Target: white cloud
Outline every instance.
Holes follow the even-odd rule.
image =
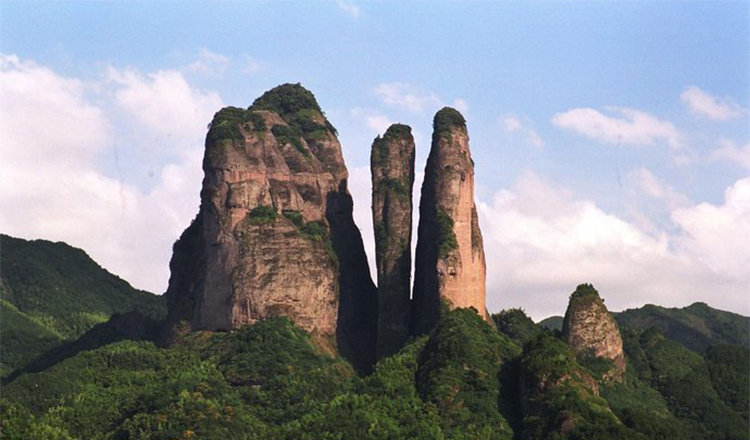
[[[517,115],[510,114],[500,118],[498,122],[504,127],[504,131],[508,134],[520,133],[524,138],[525,142],[531,146],[538,149],[544,147],[545,143],[541,137],[533,128],[529,121],[522,122]]]
[[[641,167],[629,175],[636,181],[637,185],[644,194],[662,203],[670,209],[681,207],[689,204],[689,199],[683,194],[676,191],[673,187],[663,180],[657,177],[645,167]]]
[[[200,48],[197,55],[197,59],[187,67],[189,70],[196,73],[208,76],[217,77],[221,77],[225,72],[231,63],[231,61],[227,56],[212,52],[205,48]]]
[[[748,170],[750,170],[750,142],[743,147],[738,147],[733,141],[724,139],[720,141],[720,147],[717,149],[711,152],[710,157],[716,159],[722,159],[732,161],[738,164]]]
[[[718,98],[695,86],[689,86],[684,89],[680,96],[681,101],[686,104],[692,113],[715,120],[724,120],[741,116],[743,111],[736,103],[729,98]]]
[[[442,101],[433,92],[425,93],[421,92],[415,87],[408,84],[397,82],[385,83],[379,85],[375,88],[375,92],[385,104],[399,107],[414,113],[421,113],[428,107],[439,107],[443,105]]]
[[[180,72],[172,70],[159,71],[155,73],[145,74],[132,70],[121,71],[110,67],[107,78],[115,85],[114,97],[117,105],[141,125],[162,136],[181,139],[195,139],[204,136],[206,124],[211,120],[213,113],[222,107],[220,96],[215,92],[204,93],[193,88]]]
[[[490,202],[478,201],[488,263],[488,306],[492,309],[523,306],[535,318],[564,313],[568,294],[581,282],[592,282],[606,300],[610,309],[615,310],[655,303],[670,306],[683,306],[695,301],[705,301],[715,307],[750,313],[747,296],[750,279],[748,239],[746,225],[750,225],[750,213],[747,209],[748,182],[740,181],[729,191],[724,205],[707,209],[700,205],[675,209],[675,219],[682,229],[672,234],[666,232],[646,233],[639,227],[601,209],[593,201],[577,198],[569,191],[549,183],[532,174],[525,174],[511,189],[498,192]],[[721,244],[735,230],[734,242],[727,251]],[[729,218],[743,226],[734,229],[726,224]]]
[[[86,101],[86,85],[78,80],[59,77],[51,70],[28,61],[21,61],[14,55],[0,55],[0,113],[0,136],[2,140],[3,170],[7,170],[7,163],[34,163],[40,155],[51,163],[77,163],[87,161],[96,155],[98,148],[110,138],[110,126],[102,111]],[[14,111],[20,107],[26,111]],[[29,141],[33,142],[31,147],[26,145]]]
[[[145,75],[132,71],[123,74],[110,69],[103,87],[96,89],[81,81],[64,77],[44,67],[9,56],[0,57],[0,131],[0,154],[3,163],[0,182],[0,230],[11,235],[64,241],[84,249],[100,264],[139,287],[160,293],[165,290],[169,274],[168,265],[172,244],[197,212],[201,177],[202,146],[207,120],[199,120],[205,105],[222,105],[216,94],[202,94],[188,87],[187,93],[173,93],[175,89],[185,91],[183,80],[173,74]],[[137,160],[138,156],[132,150],[133,139],[122,139],[123,134],[140,131],[174,133],[187,128],[184,121],[170,114],[194,119],[199,128],[192,127],[177,140],[165,140],[156,147],[172,151],[175,159],[158,167],[153,187],[147,191],[140,189],[138,182],[118,180],[101,171],[102,158],[110,146],[120,144],[120,157]],[[144,116],[131,118],[135,126],[129,127],[111,110],[118,109],[135,115],[141,111],[162,119],[158,127]],[[89,98],[86,92],[97,93]]]
[[[375,93],[381,100],[384,104],[396,107],[414,113],[423,113],[426,111],[435,111],[447,105],[438,95],[433,92],[424,92],[417,87],[406,83],[396,82],[382,83],[375,88]],[[460,112],[465,114],[469,111],[469,106],[466,100],[462,98],[456,98],[453,103],[452,106]]]
[[[589,138],[612,144],[623,144],[639,146],[648,145],[653,145],[658,141],[665,141],[669,147],[675,149],[681,147],[681,136],[675,126],[670,122],[658,119],[650,114],[637,110],[627,108],[607,107],[613,116],[606,115],[597,110],[590,108],[578,108],[554,115],[551,122],[559,127],[576,132]]]
[[[384,134],[388,127],[394,123],[386,116],[376,111],[357,107],[350,110],[351,117],[362,121],[376,134],[380,135]]]
[[[345,12],[354,18],[358,18],[360,14],[359,8],[350,0],[334,0],[338,7]]]
[[[746,281],[744,296],[746,303],[750,292],[750,177],[739,180],[726,190],[723,204],[719,205],[704,203],[675,210],[672,214],[672,218],[686,233],[679,238],[678,245],[686,252],[708,265],[713,271],[734,279]],[[731,292],[722,292],[728,296]]]

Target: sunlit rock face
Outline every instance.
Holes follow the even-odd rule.
[[[361,237],[352,217],[353,203],[347,188],[348,174],[335,130],[325,117],[312,93],[299,85],[285,84],[269,91],[255,101],[249,109],[224,108],[215,115],[207,136],[200,210],[195,220],[175,245],[171,266],[172,273],[167,294],[171,322],[186,320],[192,329],[227,330],[274,316],[288,316],[300,327],[316,335],[335,337],[342,352],[354,351],[363,356],[374,356],[376,304],[376,291],[370,277]]]
[[[429,331],[435,324],[443,308],[473,308],[492,325],[485,306],[485,295],[486,265],[481,232],[479,228],[477,211],[474,201],[474,167],[469,148],[469,138],[464,118],[458,111],[446,107],[435,115],[431,150],[427,162],[421,196],[412,315],[412,331],[417,334]]]
[[[390,126],[382,137],[378,136],[373,143],[371,153],[372,195],[372,209],[375,240],[378,284],[378,357],[388,356],[399,350],[409,337],[411,268],[412,206],[412,191],[414,180],[415,146],[410,126],[395,124]]]
[[[597,291],[590,284],[584,284],[579,286],[571,296],[563,323],[563,334],[568,344],[578,356],[587,356],[602,357],[612,361],[612,367],[609,372],[604,375],[605,379],[619,380],[623,377],[626,366],[622,340],[618,325],[607,309]]]

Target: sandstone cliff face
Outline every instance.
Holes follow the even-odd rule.
[[[415,146],[410,127],[398,123],[389,127],[382,138],[376,138],[373,144],[371,154],[372,192],[372,209],[375,238],[378,285],[378,357],[388,356],[398,351],[409,337],[411,264],[412,202],[412,191],[414,179]]]
[[[563,334],[569,345],[578,356],[590,356],[601,357],[611,360],[613,364],[612,369],[604,375],[604,379],[620,380],[625,372],[625,359],[622,340],[618,325],[607,309],[597,292],[591,285],[585,284],[579,286],[571,296],[563,324]]]
[[[374,351],[374,335],[360,334],[375,326],[375,288],[370,278],[361,238],[352,218],[352,201],[347,189],[348,174],[335,130],[325,118],[312,93],[298,85],[285,84],[265,93],[248,110],[227,107],[216,113],[207,137],[203,166],[204,174],[199,215],[175,245],[171,266],[172,273],[167,294],[171,322],[187,319],[192,329],[227,330],[274,316],[288,316],[304,330],[326,337],[336,336],[343,351],[357,348],[364,352]],[[358,346],[348,342],[355,332]]]
[[[431,150],[427,162],[421,196],[413,303],[412,329],[417,334],[429,331],[437,321],[443,304],[449,308],[473,308],[492,325],[485,307],[485,290],[486,268],[482,237],[479,227],[476,207],[474,203],[474,166],[470,155],[468,134],[464,118],[453,108],[444,108],[435,115]]]

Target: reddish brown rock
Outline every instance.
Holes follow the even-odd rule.
[[[479,228],[477,211],[474,201],[474,167],[469,148],[469,138],[464,119],[458,111],[446,107],[435,115],[431,150],[427,162],[421,196],[412,315],[412,329],[417,334],[429,331],[439,318],[441,307],[454,308],[474,308],[488,323],[493,324],[485,308],[485,295],[486,265],[481,232]]]
[[[360,234],[352,218],[352,201],[347,189],[348,174],[335,130],[326,119],[312,94],[299,85],[286,84],[267,92],[248,109],[226,108],[216,113],[207,136],[203,168],[205,173],[198,216],[175,245],[171,268],[172,272],[167,296],[171,323],[185,319],[194,330],[229,330],[273,316],[288,316],[300,327],[324,338],[337,339],[342,352],[352,351],[361,357],[374,357],[376,292],[370,277]]]
[[[612,369],[604,375],[604,379],[620,380],[624,375],[626,366],[622,340],[618,325],[607,309],[597,291],[589,284],[583,284],[578,286],[575,292],[571,294],[569,304],[563,322],[563,334],[568,344],[578,357],[587,356],[602,357],[612,361]]]
[[[375,239],[378,285],[378,357],[388,356],[399,350],[409,338],[411,265],[412,205],[412,191],[414,179],[415,146],[410,126],[395,124],[389,127],[382,138],[378,136],[373,143],[371,154],[372,192],[372,208]]]

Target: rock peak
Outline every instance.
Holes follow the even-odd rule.
[[[325,117],[312,93],[298,84],[284,84],[263,94],[247,109],[228,107],[216,112],[207,134],[200,210],[195,220],[175,245],[170,267],[172,272],[167,295],[171,323],[186,320],[193,329],[228,330],[275,316],[287,316],[301,328],[328,340],[335,339],[344,354],[349,351],[359,359],[374,357],[376,292],[370,277],[361,237],[352,217],[353,201],[347,189],[348,174],[335,130]]]
[[[439,317],[441,308],[473,308],[491,324],[490,319],[485,307],[485,290],[486,268],[482,237],[478,222],[478,215],[474,200],[474,167],[469,148],[469,138],[465,120],[457,110],[447,107],[438,111],[434,118],[432,144],[426,167],[421,199],[416,262],[412,325],[414,333],[423,333],[430,330]]]
[[[401,124],[392,124],[381,139],[379,135],[373,142],[371,154],[372,196],[372,209],[375,237],[378,286],[378,357],[388,356],[400,349],[409,337],[411,264],[412,208],[412,191],[414,180],[415,146],[410,126]]]
[[[612,361],[613,366],[609,373],[605,374],[605,379],[621,380],[625,371],[625,360],[622,339],[618,325],[607,309],[602,298],[591,284],[580,284],[570,296],[569,304],[563,322],[563,335],[571,349],[579,356],[587,356],[602,357]]]

